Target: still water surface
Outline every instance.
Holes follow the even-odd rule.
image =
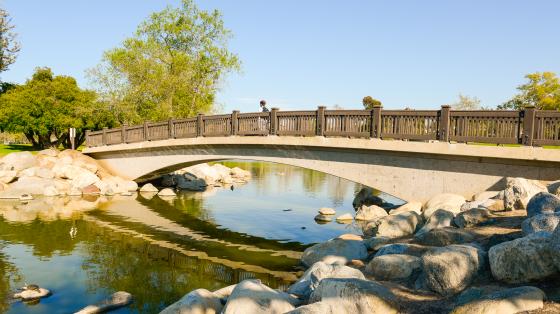
[[[295,280],[300,269],[299,258],[305,247],[345,233],[362,233],[358,226],[335,223],[317,224],[313,219],[319,207],[331,207],[337,209],[337,215],[354,212],[351,205],[354,194],[361,188],[358,184],[318,172],[283,165],[255,162],[225,162],[229,166],[237,166],[251,171],[254,177],[249,183],[228,188],[213,188],[203,192],[183,192],[173,199],[164,199],[150,195],[118,196],[110,198],[73,199],[67,198],[39,199],[27,204],[0,202],[0,313],[72,313],[89,304],[95,304],[116,291],[123,290],[132,293],[136,299],[132,305],[114,313],[156,313],[195,288],[217,289],[248,278],[258,278],[273,288],[284,288]],[[53,295],[34,305],[10,300],[9,295],[26,283],[36,283],[52,291]],[[398,200],[382,193],[381,197],[389,203],[399,204]]]

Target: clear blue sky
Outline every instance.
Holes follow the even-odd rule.
[[[243,73],[228,76],[217,98],[227,112],[237,108],[243,111],[256,111],[261,98],[282,109],[300,109],[337,104],[345,108],[359,108],[363,96],[370,95],[381,100],[386,108],[437,108],[441,105],[455,101],[459,93],[479,97],[485,105],[494,106],[510,98],[527,73],[538,71],[552,71],[560,74],[560,1],[496,1],[328,1],[308,0],[256,1],[207,0],[197,2],[201,8],[210,9],[217,8],[223,13],[225,24],[235,34],[229,46],[243,61]],[[137,25],[153,11],[160,10],[168,4],[178,5],[178,1],[132,0],[0,0],[12,16],[22,45],[20,57],[10,70],[1,74],[4,81],[24,82],[37,66],[49,66],[58,74],[75,76],[83,87],[89,86],[83,71],[98,64],[104,51],[116,46],[134,31]]]

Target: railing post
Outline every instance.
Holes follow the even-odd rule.
[[[122,124],[121,129],[121,143],[124,144],[127,142],[126,139],[126,124]]]
[[[316,119],[316,135],[319,136],[324,136],[325,122],[325,111],[326,107],[324,106],[319,106],[317,110]]]
[[[86,129],[85,132],[85,139],[86,147],[91,147],[90,132],[92,132],[88,129]]]
[[[380,138],[381,134],[381,117],[382,107],[381,105],[377,105],[375,106],[374,106],[371,112],[371,124],[370,137],[375,138]]]
[[[522,144],[526,146],[532,146],[534,138],[535,124],[536,108],[533,106],[526,106],[523,111],[523,127]]]
[[[440,116],[440,120],[438,132],[438,138],[440,141],[449,142],[449,138],[450,112],[450,106],[448,105],[443,105],[441,108]]]
[[[145,121],[143,125],[143,139],[144,141],[148,141],[149,139],[148,125],[148,121]]]
[[[270,127],[269,134],[272,135],[277,135],[278,128],[278,124],[277,113],[279,109],[277,108],[272,108],[269,114],[270,123]]]
[[[199,137],[203,136],[203,114],[201,113],[200,112],[197,116],[197,137]]]
[[[239,124],[238,117],[239,112],[238,110],[234,110],[233,112],[232,110],[231,121],[231,135],[237,135],[238,129],[238,122]]]
[[[175,128],[174,119],[172,118],[171,117],[168,121],[168,138],[170,139],[174,139],[175,137]]]
[[[103,145],[107,145],[107,132],[108,128],[107,127],[103,127],[102,132],[103,132],[102,135],[102,143]]]

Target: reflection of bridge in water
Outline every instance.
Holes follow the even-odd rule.
[[[425,201],[434,194],[448,192],[462,194],[467,197],[484,190],[503,188],[504,178],[510,176],[542,180],[554,180],[560,177],[560,153],[556,150],[543,149],[534,145],[560,145],[560,112],[538,111],[531,108],[521,111],[451,111],[448,106],[438,110],[426,111],[404,110],[326,110],[322,106],[316,111],[304,111],[259,113],[207,116],[127,127],[88,133],[86,152],[98,160],[106,167],[117,174],[130,179],[143,180],[193,164],[216,160],[239,159],[280,163],[324,172],[372,187],[404,199]],[[465,141],[498,144],[523,144],[523,147],[508,147],[465,145]]]

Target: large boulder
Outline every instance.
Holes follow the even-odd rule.
[[[446,247],[436,248],[429,251],[422,256],[422,266],[423,274],[422,278],[426,287],[439,294],[445,296],[453,295],[460,292],[470,285],[473,280],[484,267],[484,259],[485,253],[480,249],[474,246],[468,245],[451,245]]]
[[[532,197],[527,204],[527,216],[530,217],[541,214],[546,213],[552,213],[560,211],[560,198],[552,194],[545,192],[539,192]]]
[[[174,179],[176,182],[176,187],[179,189],[187,190],[192,191],[204,191],[208,185],[206,181],[204,179],[198,178],[195,176],[188,173],[184,173],[186,174],[179,174],[175,175]]]
[[[20,171],[24,169],[30,168],[38,165],[37,159],[32,153],[28,152],[14,152],[16,153],[11,153],[3,157],[0,163],[1,167],[0,170],[7,170]]]
[[[7,184],[12,182],[17,178],[18,174],[18,172],[14,170],[0,170],[0,182],[3,183]]]
[[[374,221],[379,219],[388,215],[387,211],[384,209],[376,205],[372,205],[368,206],[363,205],[360,208],[356,213],[355,218],[356,220],[369,221]]]
[[[420,257],[428,250],[432,248],[427,246],[422,245],[407,243],[394,243],[392,244],[388,244],[381,246],[377,252],[376,251],[375,257],[386,255],[395,254],[403,254],[415,256]]]
[[[363,242],[358,240],[351,240],[337,238],[311,246],[304,251],[301,259],[304,264],[309,267],[317,262],[327,260],[325,259],[344,260],[349,261],[353,259],[365,259],[367,256],[367,249]]]
[[[415,242],[423,245],[430,246],[446,246],[452,244],[462,244],[466,243],[473,242],[475,238],[473,233],[462,229],[458,229],[453,227],[448,227],[444,228],[434,229],[424,233],[420,233],[415,236]]]
[[[205,164],[200,164],[196,165],[183,169],[185,172],[190,174],[199,179],[202,179],[206,184],[211,186],[220,181],[221,177],[219,171],[208,164],[204,163]]]
[[[257,314],[274,313],[276,314],[285,313],[294,309],[300,302],[300,301],[286,293],[271,289],[259,281],[253,280],[244,280],[235,286],[223,310],[223,314],[245,314],[250,313]]]
[[[446,210],[454,214],[458,214],[461,210],[461,206],[467,201],[463,196],[455,194],[447,193],[443,194],[439,194],[433,197],[425,204],[423,214],[424,218],[427,219],[436,211],[440,209]]]
[[[555,181],[549,184],[547,187],[548,192],[555,195],[560,197],[560,180],[556,181]]]
[[[350,278],[365,279],[365,278],[361,271],[344,265],[334,264],[333,265],[322,262],[317,262],[310,267],[299,280],[286,291],[291,294],[297,295],[305,299],[308,299],[310,295],[317,287],[320,281],[326,278]]]
[[[481,201],[489,199],[493,199],[497,197],[498,196],[500,192],[498,191],[484,191],[473,195],[472,200],[473,201]]]
[[[526,209],[527,204],[532,197],[536,194],[540,192],[546,192],[547,188],[539,182],[535,180],[529,180],[522,178],[506,178],[506,188],[504,191],[504,208],[507,210],[522,209]]]
[[[355,196],[353,202],[353,206],[356,210],[363,206],[364,205],[368,206],[371,205],[379,205],[383,204],[383,200],[377,195],[379,195],[379,191],[369,187],[363,187]]]
[[[492,215],[488,209],[484,208],[473,208],[462,212],[457,215],[453,220],[456,225],[461,228],[466,228],[478,225],[478,224],[483,223],[487,221],[492,218]]]
[[[397,208],[390,210],[389,213],[391,215],[395,215],[412,211],[415,212],[420,215],[422,214],[422,203],[420,202],[416,202],[412,201],[414,202],[409,202]]]
[[[443,209],[439,209],[435,211],[428,219],[421,229],[417,232],[416,236],[420,236],[422,234],[438,228],[443,228],[451,226],[452,222],[454,218],[454,214],[447,210]]]
[[[389,215],[378,220],[368,225],[368,229],[366,230],[366,234],[378,237],[396,238],[409,236],[415,233],[418,228],[422,225],[423,221],[420,215],[413,211],[410,211],[394,215]]]
[[[46,179],[35,177],[22,177],[15,182],[10,185],[9,190],[14,190],[21,191],[25,193],[30,194],[42,195],[47,187],[54,187],[54,183],[53,180]]]
[[[453,309],[451,314],[483,314],[506,313],[517,313],[526,312],[543,308],[544,304],[543,300],[544,300],[546,296],[543,291],[535,287],[527,286],[521,286],[491,293],[464,304],[461,304]]]
[[[334,300],[344,307],[344,311],[339,313],[377,313],[382,314],[399,313],[399,308],[398,303],[394,294],[388,289],[379,283],[374,281],[355,279],[342,279],[328,278],[320,281],[319,285],[311,295],[309,303]]]
[[[553,262],[559,271],[560,269],[560,225],[558,225],[555,229],[551,236],[549,240],[549,252],[551,256]]]
[[[403,254],[391,254],[387,255],[377,256],[370,261],[366,267],[366,271],[374,276],[377,280],[393,280],[409,278],[414,272],[420,269],[421,261],[419,257]]]
[[[163,310],[159,314],[220,314],[223,308],[220,297],[205,289],[197,289],[187,294],[180,299]]]
[[[252,176],[251,172],[240,168],[238,167],[234,167],[230,169],[230,175],[235,179],[245,181],[249,180]]]
[[[348,304],[342,301],[342,299],[331,299],[323,301],[317,302],[299,307],[285,314],[327,314],[348,313],[352,313],[352,309],[355,307],[348,308]],[[359,311],[355,313],[360,313]]]
[[[495,279],[509,283],[521,283],[544,279],[558,272],[554,264],[549,248],[549,244],[551,239],[550,233],[544,232],[538,232],[525,237],[506,242],[501,243],[490,248],[489,253],[489,257],[490,267],[492,274]]]
[[[525,219],[522,224],[521,227],[525,235],[527,235],[538,232],[544,231],[549,232],[553,232],[557,226],[560,222],[560,213],[545,213],[539,214],[534,216],[530,218]]]
[[[93,185],[98,182],[101,181],[96,175],[88,171],[84,171],[75,177],[71,180],[71,185],[75,188],[82,189],[86,187],[86,186]]]

